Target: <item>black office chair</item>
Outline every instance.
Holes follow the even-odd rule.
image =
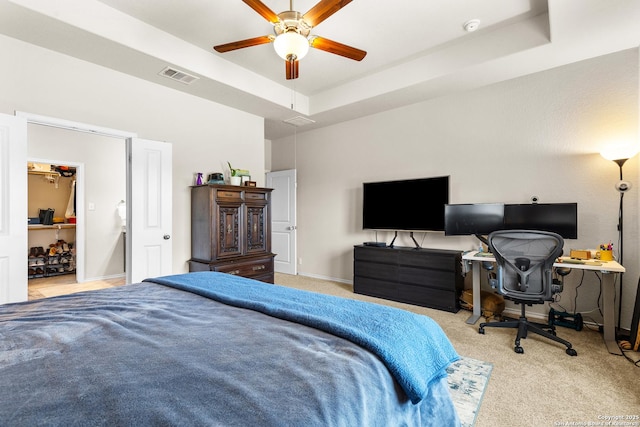
[[[566,353],[574,357],[578,354],[569,342],[556,336],[554,325],[531,322],[526,318],[525,305],[543,304],[547,301],[552,301],[554,295],[562,291],[562,281],[552,279],[553,265],[557,258],[562,255],[564,242],[561,236],[555,233],[541,231],[519,230],[502,230],[491,233],[488,237],[489,248],[495,257],[498,268],[496,278],[493,284],[505,298],[521,305],[521,315],[518,320],[498,322],[483,323],[479,324],[479,333],[484,334],[484,327],[518,328],[518,332],[515,341],[514,352],[523,353],[523,349],[520,345],[520,340],[527,337],[528,332],[532,332],[567,346]]]

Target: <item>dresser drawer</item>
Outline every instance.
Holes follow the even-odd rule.
[[[210,263],[210,270],[246,277],[255,277],[272,273],[274,269],[272,256],[267,258],[263,258],[247,260],[246,259],[237,261],[218,263]]]
[[[265,260],[261,262],[257,262],[237,264],[219,265],[212,266],[211,270],[245,277],[253,277],[263,275],[263,274],[273,272],[273,262],[270,260]]]
[[[219,190],[217,191],[216,192],[216,199],[222,201],[241,201],[242,199],[242,193],[241,191],[233,190]]]

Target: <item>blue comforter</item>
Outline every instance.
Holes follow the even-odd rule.
[[[443,373],[436,369],[438,357],[430,363],[429,375],[412,386],[417,390],[425,384],[419,403],[413,403],[387,366],[397,355],[382,363],[383,357],[345,338],[308,326],[198,295],[217,289],[247,286],[255,292],[273,292],[285,299],[279,287],[218,274],[194,275],[188,280],[211,282],[179,284],[174,286],[199,288],[189,292],[153,283],[143,283],[16,304],[0,305],[0,419],[3,425],[22,426],[53,425],[153,426],[158,425],[213,426],[451,426],[459,424]],[[356,321],[387,324],[392,318],[376,318],[375,304],[365,304],[358,308],[366,312],[369,306],[374,317],[366,320],[360,313]],[[311,294],[294,290],[289,297],[301,308]],[[309,307],[309,317],[313,322],[322,323]],[[345,299],[334,299],[339,305],[351,306]],[[239,299],[228,289],[226,299]],[[422,375],[410,368],[411,375]]]
[[[150,279],[146,280],[196,293],[230,305],[250,309],[322,330],[349,340],[371,351],[381,359],[402,387],[413,403],[418,403],[425,397],[431,384],[446,375],[446,366],[460,358],[438,324],[429,318],[396,308],[294,289],[212,272],[200,272]]]

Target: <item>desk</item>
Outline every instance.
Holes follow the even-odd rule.
[[[603,331],[605,344],[610,354],[622,355],[615,338],[615,311],[614,307],[615,293],[614,281],[616,274],[625,272],[625,268],[615,261],[601,262],[601,266],[587,263],[583,264],[566,263],[558,262],[554,263],[554,267],[564,267],[574,269],[598,271],[602,274],[603,322]],[[474,325],[481,316],[480,279],[481,263],[484,261],[495,262],[494,256],[479,256],[477,251],[472,251],[464,254],[462,258],[464,262],[472,263],[473,301],[473,314],[467,319],[466,323]],[[560,260],[569,258],[564,256]]]

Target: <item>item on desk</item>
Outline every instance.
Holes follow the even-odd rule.
[[[562,257],[564,258],[558,258],[558,262],[562,263],[573,264],[585,264],[585,261],[577,259]]]
[[[585,260],[590,259],[592,258],[591,253],[591,251],[587,250],[577,250],[571,249],[570,252],[570,257],[574,259],[580,259]]]
[[[601,244],[598,252],[596,252],[596,259],[598,259],[602,261],[613,261],[613,246],[611,242],[608,243],[610,244]]]
[[[603,265],[603,263],[599,261],[580,260],[564,257],[562,257],[557,259],[558,264],[559,263],[572,264],[576,264],[594,266],[599,266]]]
[[[482,257],[492,257],[494,256],[493,253],[489,252],[477,252],[475,256]]]

